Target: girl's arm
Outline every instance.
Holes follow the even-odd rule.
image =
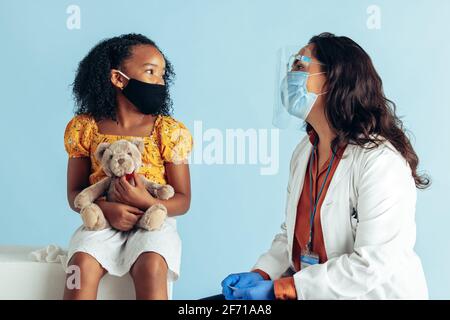
[[[168,211],[168,216],[174,216],[181,215],[187,212],[190,208],[191,196],[190,173],[188,164],[179,164],[167,163],[165,166],[167,175],[168,183],[174,188],[175,192],[174,197],[170,199],[166,200],[154,199],[155,203],[161,203],[165,205]]]
[[[74,200],[77,195],[84,189],[89,186],[89,179],[90,169],[91,163],[89,157],[81,157],[79,158],[69,158],[68,162],[67,175],[67,196],[70,208],[75,211],[79,213],[81,209],[77,209],[74,205]]]
[[[144,210],[157,203],[163,204],[167,209],[169,218],[170,217],[182,215],[188,211],[190,206],[191,196],[189,164],[180,164],[166,163],[165,166],[168,182],[174,189],[175,193],[173,197],[167,200],[163,200],[152,197],[149,192],[143,205],[140,209]]]

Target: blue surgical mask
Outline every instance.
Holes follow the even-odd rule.
[[[289,71],[281,84],[281,96],[282,102],[288,113],[305,121],[318,97],[318,96],[327,93],[325,92],[318,94],[307,91],[307,77],[325,73],[327,72],[311,73],[300,71]],[[285,96],[286,92],[288,96]]]

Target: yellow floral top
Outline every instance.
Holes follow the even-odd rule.
[[[192,137],[185,125],[169,116],[158,115],[155,121],[153,130],[150,136],[142,137],[145,146],[142,158],[142,162],[143,166],[137,171],[148,179],[156,183],[163,184],[167,184],[164,164],[167,162],[174,163],[180,163],[187,160],[188,156],[192,149],[193,143]],[[93,117],[86,115],[77,115],[70,120],[66,127],[64,135],[64,144],[69,157],[90,157],[91,163],[91,173],[89,177],[89,181],[91,185],[97,182],[106,176],[94,154],[98,145],[103,142],[107,142],[112,143],[121,139],[132,140],[135,136],[129,136],[105,134],[100,133],[96,122]]]

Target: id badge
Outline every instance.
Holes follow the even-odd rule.
[[[313,252],[309,252],[300,256],[300,261],[301,269],[307,268],[307,267],[312,265],[319,264],[319,255]]]

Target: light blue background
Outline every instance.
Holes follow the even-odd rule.
[[[101,39],[130,32],[140,32],[155,40],[175,66],[177,78],[173,91],[176,117],[193,130],[194,120],[202,120],[204,129],[271,128],[274,75],[277,48],[287,44],[304,44],[313,35],[325,31],[351,37],[370,54],[383,80],[387,96],[396,102],[406,125],[414,134],[413,144],[420,158],[420,168],[431,174],[434,186],[426,192],[418,192],[417,215],[417,251],[422,259],[432,299],[450,298],[449,247],[450,212],[447,202],[450,188],[448,168],[450,155],[449,96],[450,45],[448,40],[450,1],[279,1],[234,0],[220,1],[5,1],[0,2],[0,92],[1,146],[0,169],[0,244],[67,245],[71,235],[80,222],[78,215],[69,209],[66,198],[66,175],[67,157],[63,145],[63,131],[72,114],[71,84],[78,61]],[[249,270],[257,259],[269,246],[282,221],[289,160],[293,149],[304,133],[284,130],[280,135],[280,170],[278,175],[261,176],[256,165],[192,165],[192,205],[189,213],[177,220],[183,244],[181,278],[175,285],[174,299],[193,299],[220,292],[220,282],[228,273]],[[81,30],[66,29],[67,8],[71,3],[81,7]],[[381,8],[381,30],[369,30],[366,25],[368,17],[366,10],[373,3]]]

